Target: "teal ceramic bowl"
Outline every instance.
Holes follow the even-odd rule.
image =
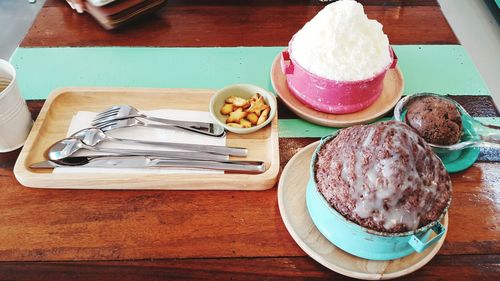
[[[460,150],[452,151],[441,151],[436,148],[432,148],[436,155],[440,158],[444,165],[446,169],[449,173],[454,173],[459,172],[465,170],[474,164],[478,157],[480,153],[480,148],[475,147]],[[461,137],[460,142],[461,142],[477,138],[478,135],[473,126],[471,120],[464,116],[462,116],[463,133]],[[397,118],[393,118],[398,121],[405,120],[407,110],[405,110],[401,113],[401,117]]]
[[[444,211],[442,215],[438,220],[431,223],[416,230],[402,233],[384,233],[375,231],[361,226],[345,218],[332,207],[329,204],[319,191],[315,182],[314,167],[318,153],[324,143],[335,137],[335,134],[322,139],[320,144],[313,155],[310,166],[311,172],[311,177],[308,184],[306,192],[306,198],[307,208],[312,220],[318,229],[332,244],[353,255],[370,260],[390,260],[400,258],[411,254],[415,252],[421,252],[437,241],[444,235],[446,230],[439,221],[443,217],[447,210]],[[429,238],[432,231],[437,234],[431,240]]]
[[[431,93],[416,93],[402,98],[397,104],[394,109],[394,119],[402,122],[406,122],[406,115],[407,111],[406,106],[412,99],[427,96],[432,96],[446,99],[455,104],[457,108],[462,114],[461,118],[463,127],[463,132],[459,142],[465,142],[471,140],[479,139],[480,137],[474,127],[474,122],[477,122],[455,101],[444,96]],[[433,150],[443,163],[446,169],[450,173],[454,173],[462,171],[473,165],[479,156],[481,150],[477,147],[471,147],[459,150],[452,151],[450,150],[441,150],[432,146]]]

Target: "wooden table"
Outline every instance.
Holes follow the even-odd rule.
[[[322,266],[310,258],[298,247],[285,229],[278,210],[275,188],[262,192],[152,191],[42,190],[25,188],[16,181],[12,169],[19,151],[0,155],[0,261],[0,280],[117,280],[204,279],[220,280],[231,279],[315,279],[326,278],[349,279]],[[282,0],[228,1],[191,1],[170,0],[163,12],[128,28],[112,32],[103,31],[89,15],[78,15],[69,9],[63,1],[48,0],[22,44],[23,47],[84,46],[144,46],[167,47],[206,46],[286,46],[292,34],[325,5],[315,1]],[[468,170],[453,175],[453,205],[449,212],[450,224],[445,244],[437,256],[426,266],[405,278],[409,280],[443,279],[458,280],[488,280],[500,276],[500,192],[500,164],[488,161],[490,152],[483,152],[481,159]],[[459,44],[435,1],[365,0],[367,15],[380,21],[393,44]],[[474,116],[499,117],[490,96],[455,96]],[[282,168],[297,150],[318,139],[314,138],[280,138],[280,155]],[[28,101],[29,106],[35,118],[44,101]],[[281,104],[279,118],[297,118]]]

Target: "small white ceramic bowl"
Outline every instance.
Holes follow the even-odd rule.
[[[215,122],[216,122],[222,126],[228,131],[239,134],[248,134],[256,131],[264,127],[270,123],[274,117],[277,111],[277,104],[275,96],[267,91],[257,86],[248,84],[234,84],[219,90],[211,98],[209,107],[210,113]],[[231,96],[237,96],[245,99],[249,99],[258,92],[265,100],[266,104],[270,106],[270,112],[266,121],[259,125],[248,128],[239,128],[228,126],[226,123],[227,116],[222,115],[220,111],[224,104],[226,99]]]

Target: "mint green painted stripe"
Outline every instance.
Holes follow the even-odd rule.
[[[249,83],[259,85],[268,89],[272,88],[270,82],[269,75],[270,65],[276,54],[283,48],[279,47],[263,48],[259,47],[243,48],[149,48],[94,47],[90,48],[19,48],[14,55],[12,61],[18,71],[21,90],[26,99],[43,99],[55,88],[66,86],[105,86],[167,88],[220,88],[232,83]]]
[[[270,64],[283,47],[242,47],[220,48],[157,48],[135,47],[99,47],[65,48],[18,48],[11,61],[17,69],[20,89],[26,99],[45,99],[54,88],[69,86],[98,86],[184,88],[220,88],[233,83],[251,83],[272,90],[269,78]],[[393,46],[399,58],[399,63],[405,78],[405,94],[426,91],[450,94],[485,95],[489,93],[483,80],[463,48],[457,45],[404,45],[406,46]]]
[[[308,122],[301,119],[279,119],[279,136],[282,138],[297,138],[301,137],[310,138],[319,138],[332,133],[339,129],[325,127],[313,124]],[[487,124],[491,124],[500,126],[500,118],[492,117],[477,117],[476,119],[482,122]],[[383,118],[378,121],[384,121],[389,120],[389,118]]]
[[[473,95],[490,95],[490,92],[480,74],[463,47],[458,45],[447,45],[443,46],[396,46],[395,51],[399,59],[398,63],[403,73],[405,80],[405,94],[424,92],[433,92],[439,94],[449,94],[458,95],[462,94]]]
[[[324,136],[330,134],[340,129],[336,128],[325,127],[313,124],[301,119],[280,119],[278,125],[279,123],[279,137],[286,137],[290,138],[299,137],[306,137],[315,138]],[[386,121],[392,118],[381,118],[374,122]]]
[[[332,133],[338,130],[334,128],[325,127],[318,125],[313,124],[301,119],[278,119],[279,131],[279,138],[296,138],[301,137],[316,138],[324,136]]]

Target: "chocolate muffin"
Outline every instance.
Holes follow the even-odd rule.
[[[368,125],[351,127],[343,130],[334,138],[323,145],[317,156],[314,177],[319,191],[332,207],[336,209],[341,215],[359,225],[375,231],[389,233],[399,233],[417,229],[439,219],[451,201],[451,180],[441,161],[433,152],[429,145],[406,124],[396,121],[390,121]]]
[[[462,122],[460,113],[453,102],[442,98],[430,96],[426,96],[417,98],[408,105],[408,110],[406,116],[406,122],[422,137],[429,143],[441,145],[449,145],[457,143],[460,139],[462,134]]]

